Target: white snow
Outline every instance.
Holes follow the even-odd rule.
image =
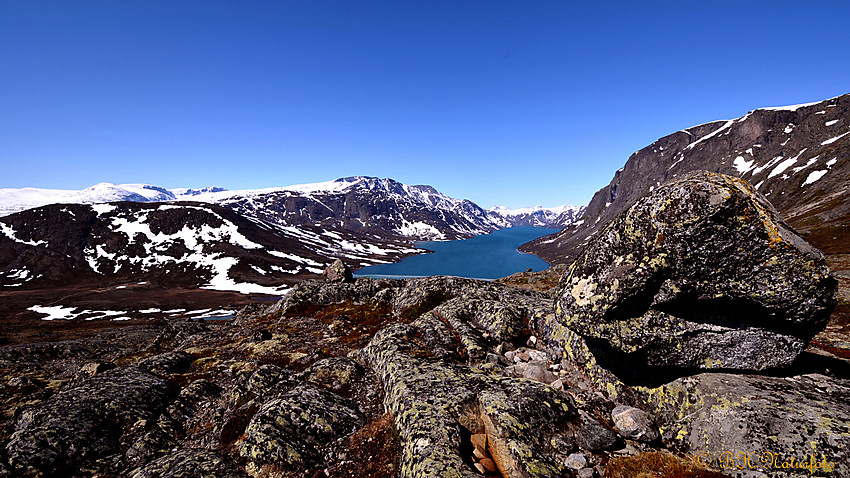
[[[412,222],[412,223],[405,220],[400,227],[394,229],[394,231],[404,236],[421,238],[436,239],[444,239],[445,235],[432,225],[419,221]]]
[[[42,320],[67,320],[72,319],[77,315],[73,314],[77,307],[49,306],[45,306],[35,305],[26,309],[34,312],[47,315],[47,317],[42,317]]]
[[[784,132],[784,133],[789,134],[793,131],[795,125],[794,125],[790,123],[785,127]]]
[[[0,215],[5,215],[24,210],[51,204],[93,204],[120,201],[128,201],[145,202],[174,200],[178,197],[173,193],[163,188],[147,184],[122,184],[100,183],[83,190],[66,190],[39,188],[0,189]]]
[[[839,122],[839,120],[835,119],[837,120],[833,120],[825,122],[825,126],[829,127]]]
[[[818,101],[814,102],[794,105],[775,107],[762,107],[757,109],[761,110],[776,111],[795,111],[801,108],[818,104],[824,101]]]
[[[797,173],[802,170],[813,164],[818,160],[819,156],[814,156],[816,157],[811,158],[803,165],[798,167],[792,168],[792,173]]]
[[[776,176],[782,173],[789,167],[796,163],[799,157],[805,152],[807,148],[803,148],[795,157],[787,159],[779,163],[768,175],[768,179],[772,177]]]
[[[110,212],[116,209],[116,206],[104,203],[99,204],[95,204],[91,205],[92,210],[98,214],[98,215],[102,215]]]
[[[820,144],[823,145],[828,145],[833,143],[850,133],[850,131],[848,131],[840,135],[824,141]]]
[[[24,280],[30,275],[30,271],[25,268],[23,269],[16,269],[10,270],[7,276],[10,279],[17,279]]]
[[[737,156],[733,162],[733,166],[738,172],[738,173],[742,175],[752,169],[755,162],[755,160],[746,161],[743,156]]]
[[[686,151],[692,149],[698,144],[715,136],[716,136],[723,131],[729,129],[735,122],[735,120],[726,120],[726,122],[717,129],[708,135],[704,136],[689,144],[683,149]]]
[[[313,260],[308,258],[304,258],[290,253],[286,253],[278,251],[273,251],[269,250],[268,253],[274,256],[283,258],[291,260],[295,262],[300,263],[317,266],[321,266],[322,264]]]
[[[15,230],[10,226],[4,223],[0,222],[0,231],[7,237],[13,241],[19,243],[32,246],[38,246],[47,244],[47,241],[42,240],[38,241],[27,241],[17,238],[17,234]]]
[[[832,159],[828,161],[827,161],[826,165],[829,167],[830,167],[836,163],[837,161],[837,157]]]
[[[801,187],[815,182],[822,178],[829,170],[818,170],[810,173],[807,178],[803,183]]]
[[[489,209],[488,211],[497,213],[503,216],[512,217],[523,215],[538,213],[549,213],[553,215],[559,215],[570,210],[578,210],[579,207],[568,205],[564,205],[553,207],[543,207],[539,205],[533,207],[519,208],[512,209],[502,206],[496,206]]]

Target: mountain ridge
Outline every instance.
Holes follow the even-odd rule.
[[[824,229],[846,226],[850,210],[850,201],[844,200],[850,193],[850,93],[822,101],[790,106],[758,108],[737,119],[713,121],[683,129],[661,138],[631,155],[622,168],[617,171],[609,184],[595,193],[582,217],[554,235],[546,236],[521,246],[521,250],[539,255],[551,263],[569,263],[598,230],[640,198],[662,184],[695,170],[707,170],[742,178],[753,184],[791,224],[805,235],[817,234]],[[815,238],[813,242],[821,248],[830,246]]]

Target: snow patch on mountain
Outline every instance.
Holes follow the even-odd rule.
[[[10,188],[0,189],[0,217],[21,211],[51,204],[95,204],[121,201],[144,202],[158,202],[193,199],[199,195],[212,194],[225,190],[215,187],[196,190],[183,188],[170,190],[149,184],[116,184],[103,182],[81,190],[65,190],[27,187],[18,189]]]

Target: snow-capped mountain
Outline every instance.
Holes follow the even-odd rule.
[[[129,281],[152,281],[157,283],[254,293],[279,294],[295,276],[318,274],[338,256],[354,266],[388,262],[407,254],[421,252],[402,242],[393,242],[348,231],[312,226],[285,226],[242,216],[227,208],[207,203],[179,203],[120,202],[109,204],[80,205],[76,204],[50,205],[20,212],[0,218],[0,286],[5,290],[77,283],[93,283],[104,284]]]
[[[94,204],[121,201],[144,202],[159,202],[189,199],[197,195],[221,191],[225,189],[216,187],[199,189],[188,189],[184,188],[171,190],[148,184],[124,184],[100,183],[82,190],[64,190],[37,188],[24,188],[16,189],[8,188],[0,189],[0,216],[50,204]]]
[[[93,204],[119,201],[152,202],[196,201],[222,205],[248,217],[260,219],[282,226],[303,225],[316,225],[415,240],[440,240],[466,238],[515,224],[503,216],[487,212],[471,201],[451,198],[430,186],[420,185],[407,185],[390,179],[356,176],[324,182],[263,189],[231,191],[220,188],[188,189],[168,189],[146,184],[120,184],[102,183],[80,191],[29,188],[17,189],[0,189],[0,216],[48,204]]]
[[[354,176],[332,181],[275,188],[241,191],[230,191],[198,195],[192,199],[223,205],[245,215],[280,224],[295,225],[312,224],[386,236],[400,237],[416,240],[446,240],[467,238],[508,226],[500,217],[491,215],[471,201],[451,198],[430,186],[404,184],[391,179],[360,176]]]
[[[773,204],[789,223],[819,247],[834,247],[838,237],[845,237],[850,214],[850,93],[829,100],[801,105],[757,109],[740,118],[707,123],[673,133],[634,153],[620,170],[615,173],[611,183],[595,194],[582,218],[555,235],[543,237],[521,247],[525,251],[534,253],[553,263],[568,263],[597,231],[642,196],[669,180],[696,170],[707,170],[743,178],[749,182]],[[819,233],[827,239],[821,245],[818,240]]]
[[[496,206],[487,210],[492,215],[496,215],[502,218],[512,226],[529,226],[559,228],[565,227],[578,219],[583,213],[586,207],[582,206],[579,207],[566,205],[550,208],[545,208],[539,205],[534,207],[528,208],[509,209],[502,206]]]

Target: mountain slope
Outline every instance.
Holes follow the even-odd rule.
[[[844,95],[821,102],[787,107],[757,109],[738,119],[708,123],[677,132],[662,138],[632,155],[621,170],[616,172],[610,184],[595,194],[581,219],[557,234],[541,238],[522,246],[522,250],[537,254],[551,263],[568,263],[597,231],[642,196],[669,180],[695,170],[709,170],[743,178],[756,186],[788,221],[821,248],[835,247],[838,237],[829,231],[829,240],[818,241],[816,236],[829,230],[846,235],[850,202],[850,95]]]
[[[0,285],[5,290],[16,288],[39,288],[75,283],[115,284],[124,281],[152,281],[156,283],[253,293],[277,293],[296,276],[320,274],[327,264],[340,256],[354,266],[388,262],[403,255],[420,252],[404,244],[385,241],[355,233],[312,226],[285,227],[252,218],[246,218],[225,207],[201,203],[155,203],[120,202],[111,204],[83,205],[51,205],[28,210],[0,218]]]

